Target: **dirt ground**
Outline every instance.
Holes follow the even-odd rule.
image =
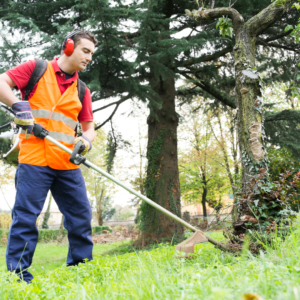
[[[105,230],[104,229],[101,235],[93,235],[93,242],[96,244],[112,243],[120,241],[129,240],[136,240],[139,236],[140,233],[138,229],[132,226],[114,226],[116,227],[111,227],[109,228],[113,231],[111,232]]]

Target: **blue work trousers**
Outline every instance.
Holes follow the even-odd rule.
[[[92,214],[90,204],[87,197],[87,193],[84,180],[80,169],[68,170],[55,170],[48,167],[35,166],[26,164],[19,164],[16,173],[15,181],[16,187],[16,200],[12,212],[12,222],[9,234],[6,256],[7,267],[9,271],[16,271],[24,281],[30,282],[33,278],[32,274],[27,270],[31,265],[36,246],[38,239],[38,230],[36,224],[37,219],[43,208],[49,189],[52,195],[64,217],[64,225],[68,232],[69,246],[69,250],[67,260],[67,265],[76,265],[85,259],[92,260],[92,251],[93,247],[91,222]]]

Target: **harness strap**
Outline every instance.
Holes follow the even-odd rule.
[[[39,59],[36,59],[36,64],[34,69],[32,73],[26,88],[24,100],[28,100],[29,95],[33,89],[34,87],[39,81],[44,74],[47,69],[47,61]],[[80,100],[81,104],[82,103],[86,92],[86,85],[83,81],[78,78],[77,83],[78,96]]]
[[[28,100],[29,95],[30,93],[33,89],[36,84],[41,78],[44,74],[47,69],[47,62],[43,60],[39,59],[36,59],[36,64],[32,74],[26,87],[25,95],[24,100]]]

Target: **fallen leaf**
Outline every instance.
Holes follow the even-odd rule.
[[[263,298],[258,295],[254,294],[244,294],[242,297],[243,300],[264,300]]]

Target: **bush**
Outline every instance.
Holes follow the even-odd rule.
[[[57,239],[59,236],[59,229],[54,230],[52,229],[39,229],[39,234],[38,241],[48,242],[50,241],[57,240]],[[67,231],[65,228],[63,231],[63,236],[65,236],[67,235]]]
[[[59,236],[59,229],[39,229],[38,243],[39,242],[49,242],[57,240]],[[92,233],[95,234],[101,234],[103,230],[106,230],[112,232],[112,230],[107,226],[96,226],[92,227]],[[7,230],[0,228],[0,240],[4,237],[8,238],[9,230]],[[63,231],[63,236],[67,236],[68,231],[65,229]]]
[[[103,230],[106,230],[112,232],[112,230],[107,226],[96,226],[92,227],[92,233],[95,234],[101,234]]]
[[[11,214],[9,213],[1,212],[0,215],[0,228],[5,229],[9,229],[10,225],[12,221]]]

